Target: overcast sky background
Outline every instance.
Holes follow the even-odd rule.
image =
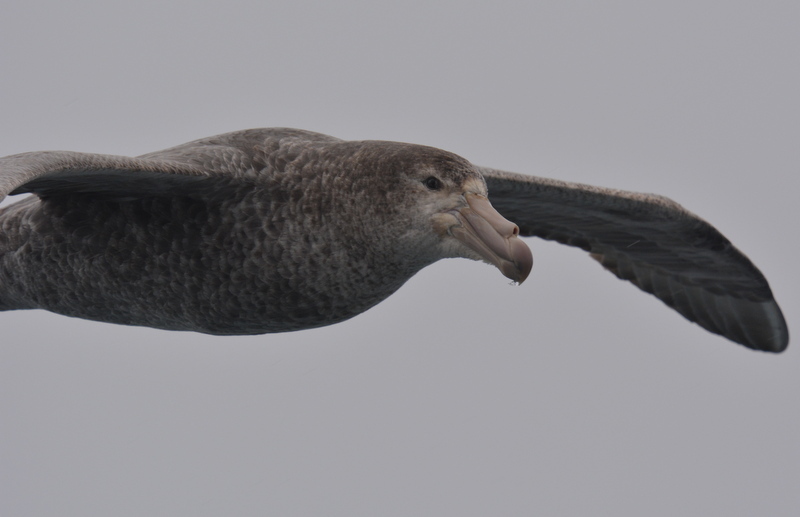
[[[778,356],[750,351],[692,325],[657,300],[609,274],[581,251],[530,238],[535,268],[524,286],[514,287],[493,267],[465,260],[447,260],[428,267],[381,305],[341,325],[290,334],[223,338],[81,321],[39,311],[0,313],[0,513],[4,516],[434,515],[797,516],[800,511],[800,342]],[[344,138],[398,140],[442,147],[484,166],[669,196],[713,223],[757,264],[769,280],[795,336],[800,330],[798,173],[800,168],[800,3],[795,1],[545,2],[325,2],[273,1],[177,2],[142,0],[135,2],[6,2],[0,24],[0,155],[54,149],[136,155],[211,135],[249,127],[295,126]]]

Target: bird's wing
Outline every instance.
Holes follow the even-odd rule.
[[[536,236],[584,249],[615,275],[654,295],[688,319],[715,333],[754,349],[773,352],[782,352],[788,346],[788,331],[785,321],[766,280],[759,270],[714,227],[666,197],[614,190],[480,168],[485,178],[492,204],[504,216],[518,224],[521,235]]]
[[[174,161],[62,151],[45,151],[19,154],[0,158],[0,201],[9,194],[34,193],[42,196],[77,193],[92,193],[136,197],[144,195],[165,195],[178,191],[186,191],[198,186],[211,177],[202,167]]]
[[[252,179],[266,170],[280,168],[300,154],[305,149],[339,140],[321,134],[284,128],[246,130],[205,138],[160,151],[136,157],[131,157],[63,151],[50,151],[23,153],[0,158],[0,200],[11,194],[34,193],[42,197],[78,193],[87,193],[124,198],[159,195],[205,196],[219,193],[219,189],[238,180]]]

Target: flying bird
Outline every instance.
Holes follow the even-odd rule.
[[[489,262],[514,281],[522,283],[532,269],[532,255],[521,236],[536,236],[583,249],[618,277],[631,282],[706,329],[754,349],[779,353],[787,347],[789,330],[763,274],[714,227],[667,198],[510,173],[473,165],[459,156],[433,147],[385,141],[346,141],[310,131],[277,128],[244,130],[198,140],[136,158],[62,151],[31,152],[0,158],[0,196],[35,193],[0,210],[0,310],[43,309],[70,316],[115,323],[223,335],[258,334],[320,327],[346,320],[384,300],[421,269],[442,258],[461,257]]]

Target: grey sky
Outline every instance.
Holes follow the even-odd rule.
[[[581,251],[531,238],[535,267],[526,284],[512,288],[494,267],[452,259],[430,266],[379,307],[338,326],[290,334],[225,338],[85,322],[38,311],[0,313],[0,514],[5,516],[436,515],[795,516],[800,510],[800,344],[779,356],[756,353],[706,332],[603,270]],[[230,130],[289,125],[349,139],[388,139],[438,146],[490,167],[669,196],[716,225],[765,272],[792,331],[800,332],[800,290],[797,187],[800,162],[799,4],[793,2],[634,2],[403,2],[14,2],[0,19],[0,154],[56,149],[135,155]]]

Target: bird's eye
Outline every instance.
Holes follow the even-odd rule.
[[[422,183],[430,190],[439,190],[443,187],[442,182],[437,178],[432,176],[425,179]]]

